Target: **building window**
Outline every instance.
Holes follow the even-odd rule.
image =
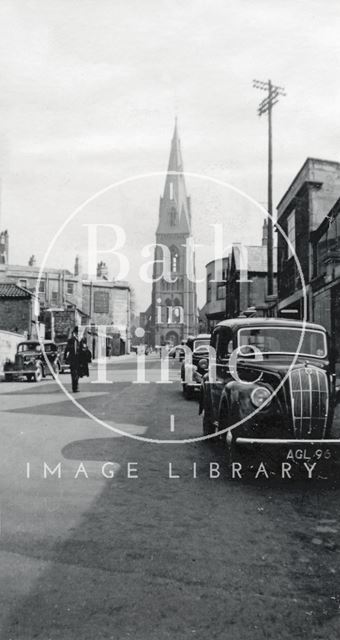
[[[313,258],[314,276],[323,274],[326,269],[326,263],[329,259],[340,251],[340,224],[337,217],[330,219],[328,227],[321,237],[319,239],[314,247]]]
[[[170,226],[175,226],[177,222],[177,211],[175,207],[172,207],[170,210],[169,214]]]
[[[296,243],[295,222],[295,210],[293,210],[289,215],[287,219],[287,233],[288,239],[290,242],[290,246],[288,243],[288,258],[292,257],[293,255],[293,248],[295,252]]]
[[[39,285],[39,291],[40,293],[44,293],[45,291],[45,282],[44,280],[40,280]]]
[[[51,298],[52,303],[57,303],[58,301],[58,291],[52,291]]]
[[[207,279],[207,302],[211,302],[212,294],[212,287],[211,282],[212,278],[212,274],[208,274]]]
[[[225,283],[218,283],[217,286],[216,296],[217,300],[221,300],[225,298],[226,290],[226,288]]]
[[[28,283],[27,279],[19,279],[18,284],[21,287],[27,288],[28,284]]]
[[[171,273],[177,273],[179,269],[179,258],[178,251],[176,247],[171,247],[170,251],[171,259]]]
[[[109,292],[105,291],[95,291],[94,294],[94,312],[97,313],[103,313],[108,314],[109,312]]]
[[[73,294],[74,290],[74,284],[71,282],[67,282],[67,293],[69,294]]]

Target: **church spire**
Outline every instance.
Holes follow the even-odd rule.
[[[183,163],[181,153],[179,136],[178,135],[178,129],[177,116],[175,119],[175,124],[173,136],[172,138],[170,154],[168,167],[168,171],[179,172],[183,172]]]
[[[172,139],[168,167],[163,196],[160,201],[159,224],[158,223],[157,233],[165,233],[186,234],[190,235],[191,229],[190,198],[187,197],[184,177],[183,172],[183,165],[180,142],[178,131],[177,117],[176,116],[174,131]]]

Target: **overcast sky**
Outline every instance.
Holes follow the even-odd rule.
[[[287,95],[276,105],[274,119],[275,164],[274,203],[278,201],[307,156],[340,161],[339,132],[340,106],[340,5],[338,0],[75,0],[2,0],[0,7],[0,128],[2,188],[1,227],[10,230],[10,262],[25,264],[33,252],[41,262],[47,242],[73,209],[94,193],[116,180],[146,172],[166,169],[175,113],[178,117],[185,169],[228,181],[263,204],[266,200],[266,120],[256,116],[257,103],[265,96],[252,88],[252,78],[268,79],[286,88]],[[163,179],[158,179],[130,195],[126,187],[120,201],[125,203],[124,220],[130,230],[141,227],[140,241],[153,242]],[[55,266],[72,267],[80,242],[76,242],[80,219],[49,261]],[[258,243],[261,235],[260,216],[254,223],[243,219],[230,230],[230,239]],[[203,223],[202,194],[195,181],[186,180],[192,200],[195,233],[200,236]],[[140,309],[148,304],[148,288],[139,287],[135,268],[129,276],[137,290]],[[130,236],[129,240],[136,253],[138,241]],[[210,192],[209,201],[216,209],[216,201]]]

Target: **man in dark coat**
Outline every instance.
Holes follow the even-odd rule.
[[[79,355],[80,347],[78,337],[78,327],[76,326],[73,330],[71,338],[68,341],[65,349],[64,356],[65,362],[70,365],[71,376],[72,382],[72,392],[78,392],[79,368]]]

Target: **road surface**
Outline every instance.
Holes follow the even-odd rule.
[[[113,384],[93,384],[82,379],[76,400],[108,426],[104,426],[79,410],[53,380],[38,384],[22,382],[0,383],[1,481],[0,581],[1,585],[1,640],[186,640],[193,638],[201,640],[338,639],[340,631],[339,566],[339,524],[340,486],[336,464],[331,478],[316,477],[312,482],[303,478],[251,477],[229,479],[224,451],[218,443],[167,444],[133,439],[131,435],[157,440],[191,438],[202,434],[197,401],[186,401],[180,391],[178,363],[171,363],[170,384],[157,384],[159,360],[153,356],[147,360],[147,384],[136,384],[136,357],[112,360],[109,371]],[[68,375],[61,377],[67,390],[71,389]],[[114,426],[129,435],[124,436],[109,429]],[[93,370],[91,380],[97,379]]]

